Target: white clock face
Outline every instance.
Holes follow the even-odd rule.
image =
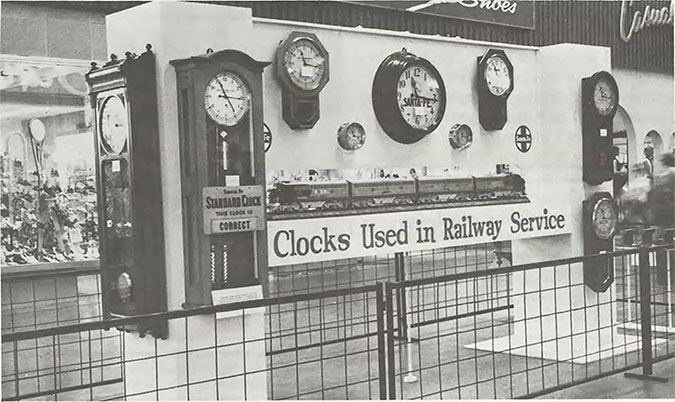
[[[286,70],[292,82],[301,89],[309,91],[318,88],[326,71],[326,60],[321,54],[321,52],[311,39],[301,38],[296,40],[289,46],[284,55],[283,66]]]
[[[205,107],[208,114],[216,123],[226,126],[233,126],[240,122],[249,109],[251,97],[250,90],[240,76],[231,72],[222,72],[214,76],[209,82],[206,88],[204,96]]]
[[[117,154],[123,150],[126,143],[129,131],[128,118],[126,107],[119,95],[112,95],[105,100],[100,113],[100,129],[102,142],[109,152]]]
[[[509,90],[511,83],[511,77],[506,62],[501,57],[495,56],[491,56],[487,61],[484,74],[487,86],[491,93],[496,96],[502,96]]]
[[[614,88],[606,78],[600,78],[596,83],[593,93],[593,99],[595,107],[599,114],[603,116],[610,114],[616,103],[616,94]]]
[[[609,239],[614,234],[617,223],[617,212],[612,202],[608,198],[603,198],[595,204],[592,214],[592,221],[595,234],[602,239]]]
[[[407,124],[412,128],[424,130],[434,125],[440,117],[441,91],[439,81],[433,73],[423,66],[414,65],[405,69],[399,78],[397,90],[397,101],[400,113]]]

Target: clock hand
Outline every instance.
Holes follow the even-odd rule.
[[[429,101],[437,102],[440,100],[433,98],[431,98],[420,95],[415,95],[417,98]]]
[[[411,82],[413,93],[414,96],[419,97],[415,81],[411,76]]]
[[[226,96],[220,95],[219,96],[219,97],[229,99],[244,100],[248,99],[245,97],[240,97],[230,96],[224,95]]]
[[[223,85],[222,84],[219,78],[216,78],[216,83],[217,81],[223,93],[224,97],[228,102],[234,113],[235,110],[230,99],[227,95]]]

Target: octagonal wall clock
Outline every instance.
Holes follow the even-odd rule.
[[[405,48],[401,51],[394,53],[385,58],[376,72],[372,89],[372,101],[375,114],[378,122],[387,135],[395,141],[404,144],[411,144],[419,141],[438,127],[442,120],[446,105],[446,92],[444,83],[440,74],[433,64],[426,59],[410,53]]]
[[[507,110],[507,101],[514,88],[514,68],[507,55],[503,50],[493,49],[488,49],[485,54],[477,59],[477,87],[479,106],[479,121],[484,129],[490,131],[499,130],[503,128],[508,119]]]
[[[276,77],[281,86],[282,94],[282,117],[291,129],[308,129],[313,127],[320,118],[320,109],[319,94],[329,80],[329,53],[314,33],[294,31],[279,45],[276,51],[274,64]]]

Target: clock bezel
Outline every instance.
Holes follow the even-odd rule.
[[[591,81],[589,87],[589,92],[586,97],[586,101],[595,114],[601,118],[606,119],[613,118],[613,117],[618,109],[620,98],[618,85],[612,74],[606,71],[598,71],[590,77]],[[601,113],[596,104],[594,95],[596,87],[601,80],[606,80],[610,85],[614,99],[613,107],[606,113]]]
[[[341,125],[338,129],[338,133],[337,137],[338,139],[338,143],[343,150],[348,151],[355,151],[361,149],[365,143],[367,136],[364,127],[360,123],[356,122],[349,122]],[[352,126],[357,126],[360,130],[362,134],[361,139],[357,147],[353,148],[349,147],[344,137]]]
[[[204,109],[207,115],[212,121],[218,125],[226,127],[233,127],[239,125],[247,117],[250,112],[251,106],[251,89],[246,79],[240,74],[235,71],[227,69],[223,69],[216,72],[206,81],[206,86],[204,87],[202,99],[204,103]],[[214,117],[206,106],[206,97],[207,91],[210,86],[211,82],[217,77],[226,74],[230,74],[239,78],[242,83],[248,92],[249,99],[247,103],[245,112],[232,124],[228,124],[220,121]]]
[[[103,149],[107,155],[119,155],[125,152],[128,147],[131,127],[130,128],[131,121],[129,113],[129,106],[125,91],[117,89],[109,91],[102,92],[99,97],[100,100],[98,114],[98,135]],[[125,137],[119,148],[116,148],[105,139],[104,132],[104,125],[102,117],[111,98],[117,98],[122,104],[125,113],[126,123]]]
[[[410,53],[404,49],[388,56],[382,61],[375,75],[372,87],[372,101],[375,114],[379,124],[388,136],[398,143],[405,144],[412,144],[419,141],[439,127],[444,117],[447,104],[447,94],[444,81],[438,69],[428,60]],[[433,124],[424,129],[412,127],[401,114],[398,103],[397,95],[398,83],[402,74],[408,69],[416,66],[422,67],[431,73],[437,81],[439,86],[439,102],[438,113]]]
[[[618,220],[618,216],[616,204],[608,197],[601,197],[593,201],[590,213],[591,223],[593,232],[599,239],[606,240],[611,239],[615,235],[617,228]],[[597,214],[600,204],[607,203],[612,207],[614,220],[612,230],[607,235],[602,235],[598,230],[596,212]]]
[[[470,127],[466,124],[455,124],[450,128],[448,136],[449,142],[453,149],[460,151],[466,149],[472,145],[473,139],[473,133]],[[468,130],[468,135],[466,143],[463,144],[458,140],[463,137],[459,134],[461,130]]]
[[[274,66],[275,74],[283,87],[297,95],[307,97],[318,95],[326,85],[330,78],[330,62],[328,50],[323,45],[316,34],[308,32],[296,31],[292,31],[284,41],[280,43],[275,52]],[[313,43],[316,48],[324,59],[324,68],[322,77],[320,79],[319,84],[316,88],[309,90],[303,88],[297,85],[292,79],[285,66],[285,56],[291,45],[302,40],[306,40]]]
[[[510,60],[504,51],[500,49],[493,49],[491,48],[486,51],[483,56],[479,58],[478,67],[478,76],[479,90],[484,92],[488,95],[492,97],[507,100],[514,89],[514,67]],[[488,61],[494,57],[501,59],[506,65],[509,75],[509,87],[502,95],[495,95],[490,89],[487,82],[486,73]]]

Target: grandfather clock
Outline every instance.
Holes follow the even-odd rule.
[[[241,51],[229,49],[171,61],[176,70],[177,84],[184,233],[186,307],[213,304],[211,291],[244,287],[266,283],[267,269],[267,244],[265,228],[265,178],[262,91],[262,71],[269,63],[256,61]]]
[[[104,317],[111,318],[166,311],[167,303],[166,291],[159,140],[155,75],[155,57],[148,44],[145,52],[139,56],[128,52],[123,60],[111,54],[111,60],[100,68],[94,62],[86,77],[90,89],[91,105],[95,113],[95,137],[97,172],[97,182],[102,298]],[[168,330],[166,320],[151,320],[119,329],[137,332],[142,336],[149,333],[156,337],[167,338]]]

